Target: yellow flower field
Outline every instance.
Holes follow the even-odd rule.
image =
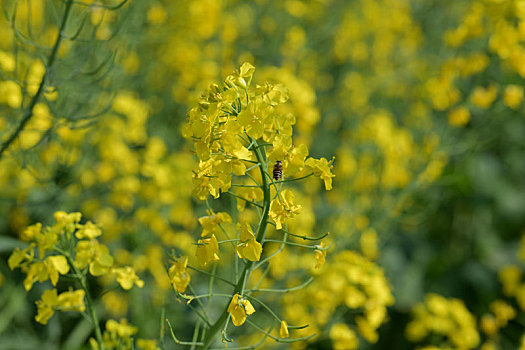
[[[0,329],[0,349],[415,349],[504,350],[525,349],[525,27],[525,0],[253,0],[0,0]]]

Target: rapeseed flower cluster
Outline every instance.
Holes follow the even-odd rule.
[[[523,66],[525,55],[521,44],[523,40],[523,5],[520,1],[512,2],[498,2],[474,1],[468,4],[467,9],[460,18],[457,26],[447,29],[443,34],[443,43],[454,50],[454,57],[446,60],[442,64],[437,75],[426,82],[433,107],[439,110],[448,111],[448,118],[449,124],[455,127],[464,127],[470,123],[480,123],[472,120],[472,116],[485,115],[484,111],[496,108],[501,104],[510,110],[520,110],[523,99],[523,88],[513,83],[512,74],[523,77],[525,73]],[[486,79],[478,79],[479,85],[473,86],[472,92],[463,93],[461,85],[471,77],[485,77],[487,70],[492,66],[496,66],[507,74],[509,78],[496,82]],[[468,45],[474,45],[476,50],[470,50]]]
[[[198,106],[189,111],[189,119],[183,130],[183,136],[192,139],[199,161],[198,169],[194,173],[194,194],[202,200],[208,195],[218,198],[221,192],[227,192],[232,185],[231,174],[241,176],[246,174],[247,165],[255,162],[251,149],[256,146],[259,139],[271,146],[268,151],[268,160],[273,161],[283,161],[283,171],[290,177],[308,167],[315,170],[315,174],[324,178],[326,189],[331,189],[331,171],[326,159],[315,160],[311,158],[305,163],[308,151],[305,145],[295,147],[292,143],[292,127],[295,123],[295,118],[291,115],[279,115],[274,108],[288,100],[288,91],[281,85],[272,85],[267,83],[251,87],[252,76],[255,69],[250,63],[244,63],[236,74],[227,77],[223,85],[212,85],[202,98]],[[298,209],[293,206],[293,192],[284,192],[279,200],[280,206],[271,212],[285,212],[293,214]]]
[[[307,287],[291,295],[285,295],[283,303],[288,322],[303,322],[307,321],[314,330],[321,329],[328,324],[330,328],[330,336],[335,348],[355,349],[359,348],[359,339],[358,334],[368,342],[373,343],[378,341],[378,329],[387,319],[387,308],[395,302],[391,292],[391,288],[381,268],[363,256],[353,251],[342,251],[332,257],[331,261],[325,263],[323,267],[315,273],[315,280]],[[350,329],[342,323],[345,319],[332,319],[333,315],[336,309],[341,311],[346,310],[343,314],[353,314],[357,328]]]
[[[413,319],[407,326],[406,331],[406,336],[410,341],[419,343],[432,335],[439,335],[443,337],[443,342],[434,345],[444,347],[451,347],[459,349],[474,349],[480,344],[480,337],[476,325],[476,319],[465,306],[461,300],[452,298],[446,298],[437,294],[428,294],[425,299],[424,303],[419,303],[412,309]]]
[[[125,349],[132,348],[133,340],[133,335],[137,333],[138,329],[132,325],[128,324],[128,323],[125,319],[121,319],[120,322],[111,319],[106,322],[105,326],[105,330],[103,334],[103,348],[112,350],[115,349]],[[93,350],[98,350],[102,348],[102,344],[100,344],[94,339],[90,337],[90,345]]]
[[[301,214],[301,207],[292,188],[283,188],[287,183],[314,176],[323,180],[326,190],[332,189],[332,160],[308,158],[308,149],[306,145],[294,145],[292,136],[295,117],[291,114],[280,114],[279,107],[288,101],[288,91],[282,84],[252,84],[255,67],[245,62],[234,74],[228,76],[221,85],[213,84],[203,94],[199,102],[188,114],[188,122],[183,128],[183,135],[192,141],[199,163],[193,174],[193,195],[208,204],[207,216],[199,218],[202,229],[201,236],[196,243],[195,256],[202,269],[212,266],[211,279],[220,271],[218,264],[224,259],[234,266],[234,291],[226,308],[203,339],[204,346],[211,344],[219,327],[223,327],[223,341],[230,342],[226,335],[227,321],[230,317],[234,326],[241,326],[246,322],[265,333],[248,318],[258,311],[252,302],[262,305],[279,321],[279,337],[270,336],[279,342],[290,336],[290,330],[299,328],[278,317],[270,308],[247,292],[247,283],[260,267],[272,262],[279,252],[265,250],[265,242],[302,247],[315,251],[315,259],[320,267],[325,260],[327,246],[323,244],[317,245],[304,245],[286,241],[288,235],[302,237],[287,231],[288,224]],[[204,296],[182,294],[190,284],[191,277],[187,272],[189,257],[174,257],[174,262],[169,269],[170,279],[179,296],[188,300],[188,305]],[[236,220],[228,212],[214,212],[207,196],[217,199],[227,196],[236,199]],[[282,177],[276,177],[271,169],[278,160],[282,165]],[[273,239],[279,230],[285,234],[285,239]],[[261,279],[253,291],[257,291],[265,277],[260,275]],[[268,223],[275,227],[276,233],[267,229]],[[232,246],[224,254],[222,245]],[[210,300],[214,295],[209,293]],[[303,338],[289,340],[297,341]]]
[[[482,346],[483,350],[497,349],[500,338],[498,335],[500,329],[505,328],[511,320],[513,320],[516,316],[516,311],[513,307],[503,300],[496,300],[489,305],[490,312],[483,314],[480,320],[480,328],[487,338]]]
[[[107,276],[116,280],[123,289],[128,290],[134,286],[143,287],[144,283],[136,274],[134,269],[130,266],[120,267],[115,266],[114,259],[106,246],[97,240],[102,234],[101,228],[89,221],[81,225],[81,214],[77,212],[69,213],[59,211],[54,214],[56,223],[52,226],[43,227],[41,223],[34,224],[26,228],[21,235],[22,239],[29,243],[28,247],[23,249],[16,248],[9,258],[8,262],[10,269],[20,268],[26,275],[24,282],[24,287],[28,292],[36,282],[42,283],[49,280],[55,288],[44,290],[40,300],[36,301],[37,309],[36,321],[45,325],[53,315],[55,311],[70,311],[85,312],[87,304],[96,334],[100,332],[87,285],[87,275],[97,276]],[[77,281],[80,288],[75,290],[71,285],[68,290],[59,293],[56,287],[60,277],[67,275]],[[100,338],[93,342],[100,345]],[[107,331],[111,331],[110,326]]]

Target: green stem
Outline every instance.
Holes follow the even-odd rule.
[[[261,164],[260,168],[262,181],[262,188],[264,196],[263,203],[263,210],[257,232],[256,239],[259,243],[263,244],[268,224],[268,219],[271,199],[269,182],[265,175],[267,164],[265,157],[264,149],[258,146],[257,140],[255,142],[256,147],[253,150],[257,158],[257,162]],[[203,344],[199,349],[204,350],[208,348],[217,334],[222,328],[228,317],[228,303],[219,318],[208,331]],[[250,273],[253,263],[252,261],[247,261],[243,270],[232,293],[232,295],[243,293],[246,281]]]
[[[25,111],[19,125],[9,137],[2,145],[0,148],[0,159],[9,146],[14,142],[17,137],[23,130],[26,124],[29,122],[33,115],[34,108],[44,90],[49,70],[52,66],[56,58],[62,41],[64,37],[64,32],[70,13],[73,2],[72,0],[67,0],[65,7],[65,11],[63,16],[61,22],[57,38],[52,49],[52,51],[48,59],[46,69],[36,93],[33,97]]]
[[[314,237],[310,237],[310,236],[294,234],[290,232],[285,229],[281,228],[280,230],[294,237],[301,238],[304,240],[310,240],[312,241],[321,240],[327,236],[330,234],[328,233],[326,233],[322,235]],[[268,223],[276,227],[276,224],[272,222],[270,222]]]
[[[187,267],[190,269],[203,274],[210,276],[212,276],[212,274],[208,272],[188,265]],[[213,277],[219,280],[232,286],[235,286],[235,283],[231,282],[228,280],[219,276],[216,275]]]
[[[263,208],[263,206],[251,200],[247,199],[232,192],[226,192],[229,194],[234,197],[238,198],[248,203],[260,208]]]
[[[310,277],[308,280],[299,285],[295,287],[288,288],[282,289],[259,289],[255,288],[253,289],[247,290],[247,292],[256,292],[277,293],[286,293],[304,288],[305,287],[313,281],[313,277]]]
[[[99,323],[90,293],[89,292],[85,278],[85,277],[77,268],[68,253],[62,250],[57,250],[65,256],[75,275],[85,293],[87,310],[92,322],[95,334],[95,337],[99,345],[100,350],[104,350],[104,345]]]

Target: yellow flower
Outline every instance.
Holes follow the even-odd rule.
[[[134,269],[129,266],[119,268],[113,268],[111,271],[117,275],[117,281],[123,289],[128,290],[132,288],[134,284],[141,288],[143,287],[144,283],[136,274]]]
[[[106,322],[106,327],[102,336],[104,345],[106,349],[129,349],[133,348],[133,340],[132,336],[137,333],[138,329],[135,327],[127,323],[126,319],[121,319],[120,323],[111,319]],[[100,346],[94,338],[90,338],[90,342],[92,349],[100,349]]]
[[[318,269],[322,267],[326,261],[326,257],[327,251],[326,249],[316,249],[314,252],[314,257],[316,260],[316,261],[315,269]],[[321,248],[325,248],[326,247],[324,242],[323,242],[317,247]]]
[[[503,97],[504,104],[508,107],[512,109],[517,109],[520,105],[522,102],[524,94],[524,90],[523,87],[516,85],[509,85],[505,88],[504,92]]]
[[[289,337],[289,333],[287,323],[285,320],[282,320],[281,322],[279,336],[280,334],[280,338],[285,338]]]
[[[464,126],[469,122],[471,117],[469,111],[466,107],[462,106],[461,106],[449,112],[448,116],[448,120],[449,124],[453,126],[460,127]]]
[[[472,103],[478,107],[485,109],[489,108],[492,104],[496,98],[498,93],[497,89],[495,85],[492,85],[487,88],[480,87],[476,87],[472,93],[470,99]]]
[[[205,199],[208,193],[215,198],[219,197],[221,191],[226,192],[231,186],[231,175],[232,171],[236,175],[245,175],[245,165],[237,159],[232,159],[222,156],[214,156],[214,158],[199,162],[198,171],[194,173],[193,178],[194,189],[192,193],[200,199]],[[239,158],[246,159],[246,155]],[[246,149],[248,153],[250,152]]]
[[[359,341],[354,331],[345,324],[341,323],[335,323],[330,330],[330,337],[332,341],[334,349],[342,350],[346,350],[357,349],[359,344]]]
[[[92,221],[88,221],[85,225],[79,225],[77,226],[78,230],[75,234],[75,236],[79,239],[93,239],[101,235],[102,233],[99,227],[91,222]]]
[[[89,271],[92,276],[100,276],[108,272],[110,267],[113,265],[113,257],[109,253],[109,249],[104,245],[95,240],[89,241],[78,241],[76,248],[75,264],[78,268],[82,269],[89,265]]]
[[[367,301],[367,296],[360,289],[355,287],[356,286],[348,285],[345,289],[345,304],[350,308],[356,309],[357,308],[364,306]]]
[[[255,311],[252,305],[248,300],[244,300],[239,294],[235,294],[232,299],[229,305],[227,311],[231,314],[232,321],[235,326],[239,326],[243,324],[246,320],[247,315],[252,315]]]
[[[481,319],[480,323],[480,327],[484,333],[490,336],[496,334],[498,330],[498,328],[495,317],[493,315],[489,314],[484,314]]]
[[[244,62],[241,66],[239,70],[239,76],[243,78],[251,78],[255,70],[255,67],[251,64],[248,62]]]
[[[511,296],[515,295],[519,287],[522,276],[522,273],[519,267],[515,265],[508,265],[499,270],[499,279],[503,286],[503,294],[507,296]]]
[[[198,220],[202,227],[202,231],[201,236],[204,237],[214,234],[219,224],[226,222],[232,223],[232,220],[229,214],[225,212],[220,212],[218,213],[211,213],[211,215],[207,216],[200,217]]]
[[[299,213],[301,208],[301,205],[295,205],[294,202],[295,197],[293,193],[289,190],[283,190],[278,198],[276,198],[271,202],[269,216],[275,223],[278,230],[282,228],[283,223],[289,218]]]
[[[378,339],[378,334],[374,325],[370,324],[366,318],[359,316],[356,317],[356,322],[360,335],[364,337],[368,342],[372,343],[376,343]]]
[[[35,281],[43,282],[49,278],[46,267],[43,262],[35,262],[29,266],[26,277],[23,283],[25,288],[28,292],[32,287]]]
[[[360,241],[360,247],[362,252],[368,259],[373,260],[377,259],[379,255],[378,244],[378,239],[377,232],[372,228],[370,228],[361,234]]]
[[[214,189],[211,184],[211,178],[206,176],[198,176],[194,173],[192,180],[193,185],[194,189],[193,190],[193,195],[201,200],[205,200],[207,195],[210,194],[216,198],[219,196],[219,192]]]
[[[37,244],[39,250],[39,254],[40,258],[43,258],[45,254],[46,250],[48,250],[52,249],[55,245],[58,239],[58,237],[56,233],[52,230],[46,230],[44,233],[39,235],[35,236],[35,240]]]
[[[152,24],[157,25],[161,24],[165,22],[167,18],[167,14],[166,11],[162,5],[156,4],[149,8],[147,12],[147,21]]]
[[[508,321],[516,317],[516,310],[509,304],[502,300],[497,300],[492,302],[490,306],[491,311],[493,312],[496,318],[499,327],[504,327],[507,325]]]
[[[128,338],[136,333],[137,333],[138,329],[135,327],[127,323],[126,319],[122,319],[121,318],[120,323],[114,320],[111,319],[106,322],[106,331],[116,334],[121,338]]]
[[[27,291],[31,289],[35,281],[44,282],[49,278],[55,287],[57,282],[58,282],[59,274],[66,274],[69,270],[69,266],[65,257],[61,255],[57,256],[51,256],[46,259],[42,262],[36,262],[30,265],[26,278],[24,281],[24,286]]]
[[[176,259],[172,266],[168,270],[169,277],[171,282],[179,293],[183,293],[186,289],[191,279],[189,275],[186,270],[187,269],[188,257],[181,257]]]
[[[85,311],[84,298],[85,294],[84,290],[66,291],[57,296],[57,292],[56,288],[51,290],[46,290],[42,295],[41,299],[36,302],[38,312],[34,319],[38,322],[45,325],[56,309],[59,309],[65,311],[76,311],[81,312]]]
[[[257,92],[261,94],[264,102],[265,102],[271,106],[276,106],[285,103],[289,98],[289,91],[284,85],[280,84],[276,84],[274,85],[266,82],[262,85],[257,85],[256,88]]]
[[[56,256],[51,256],[47,258],[44,262],[47,268],[51,282],[55,286],[58,280],[59,273],[63,275],[69,272],[70,267],[68,265],[66,257],[62,255],[58,255]]]
[[[409,340],[416,342],[420,341],[429,334],[433,334],[442,337],[443,341],[455,348],[462,349],[471,349],[475,348],[479,345],[480,339],[479,334],[477,330],[476,319],[469,311],[461,300],[451,298],[449,299],[436,294],[427,294],[424,303],[420,303],[415,306],[412,312],[414,316],[414,320],[409,323],[406,329],[406,335]],[[375,332],[368,334],[365,333],[367,320],[362,320],[361,327],[358,320],[358,327],[363,337],[373,336],[374,340],[377,335]],[[488,319],[485,319],[485,325],[490,333],[492,325],[487,323]]]
[[[159,346],[158,348],[157,345],[157,340],[142,339],[138,339],[137,342],[137,346],[139,349],[146,350],[160,350]]]
[[[263,199],[263,193],[261,189],[262,188],[254,187],[240,187],[235,190],[237,195],[243,198],[253,201],[259,201]],[[237,209],[241,212],[245,209],[246,205],[247,202],[239,198],[237,198]],[[524,257],[525,255],[525,248],[524,250]]]
[[[311,168],[315,176],[319,176],[324,182],[326,190],[332,190],[332,178],[336,176],[330,172],[333,167],[325,158],[321,158],[318,160],[312,158],[306,159],[305,165]]]
[[[10,256],[8,260],[8,265],[11,270],[13,270],[17,267],[25,266],[33,261],[34,257],[34,249],[35,245],[31,244],[30,246],[25,249],[21,250],[19,248],[15,248],[13,252]]]
[[[0,103],[6,103],[9,107],[14,108],[20,108],[23,99],[22,96],[22,91],[20,86],[16,82],[12,81],[0,81]]]
[[[14,57],[11,53],[4,51],[0,50],[0,68],[5,71],[10,72],[14,70],[16,66],[16,62]]]
[[[283,161],[288,153],[292,146],[292,140],[289,135],[285,135],[279,134],[273,139],[272,146],[273,147],[268,150],[267,155],[268,159],[272,162],[278,161]]]
[[[108,291],[107,293],[103,294],[102,298],[101,298],[105,308],[111,316],[123,316],[128,312],[129,308],[129,299],[128,295],[119,291]]]
[[[241,230],[240,240],[236,247],[236,251],[239,258],[245,258],[251,261],[259,261],[262,251],[262,245],[257,241],[251,228],[248,223],[240,223],[237,228]]]
[[[21,239],[25,241],[32,241],[36,239],[36,237],[40,235],[42,226],[41,223],[36,223],[36,224],[29,226],[25,229],[21,235]]]
[[[219,261],[220,259],[218,253],[218,243],[216,238],[213,234],[210,238],[198,240],[197,244],[196,255],[200,265],[204,267],[209,263],[215,261]]]
[[[237,157],[239,159],[250,159],[252,153],[245,147],[243,145],[240,141],[238,134],[231,132],[226,131],[223,135],[221,139],[221,143],[223,147],[226,154],[228,155]]]
[[[61,234],[67,233],[71,233],[75,230],[75,225],[80,222],[81,218],[81,213],[77,212],[69,213],[69,214],[63,211],[59,211],[54,213],[54,217],[57,224],[53,226],[53,230]]]
[[[64,224],[66,225],[72,223],[77,223],[80,221],[81,217],[81,213],[77,212],[69,213],[69,214],[63,211],[58,211],[54,213],[54,215],[55,221],[59,224]]]
[[[261,100],[251,101],[245,109],[240,112],[237,119],[239,123],[244,129],[249,136],[257,140],[263,136],[265,129],[265,125],[271,123],[272,118],[273,116],[271,107],[261,102]]]
[[[61,293],[58,297],[58,305],[61,311],[76,311],[81,312],[85,311],[84,299],[85,295],[85,291],[80,289],[72,291],[72,290]]]
[[[226,78],[226,82],[233,86],[234,85],[244,89],[251,83],[252,76],[256,68],[248,62],[243,63],[238,72],[236,72],[232,75]]]
[[[306,145],[302,144],[296,147],[292,145],[292,138],[288,135],[279,134],[273,139],[273,147],[268,150],[268,158],[271,162],[282,161],[283,165],[284,173],[290,176],[302,170],[305,165],[305,159],[308,155],[309,151]]]
[[[57,292],[56,288],[51,290],[45,290],[42,295],[41,300],[36,301],[37,309],[38,311],[36,317],[35,315],[35,320],[41,324],[46,325],[48,320],[53,314],[58,302]]]
[[[288,175],[292,175],[300,171],[304,168],[305,164],[305,160],[309,152],[307,146],[303,144],[296,147],[294,145],[289,151],[286,158],[284,160],[283,167],[285,171]]]

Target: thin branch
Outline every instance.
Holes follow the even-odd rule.
[[[299,286],[283,289],[250,289],[246,291],[249,292],[260,292],[279,293],[286,293],[302,289],[308,285],[313,281],[313,277],[311,277],[306,281]]]
[[[286,230],[281,228],[280,230],[294,237],[301,238],[304,240],[311,240],[313,241],[317,240],[321,240],[329,235],[329,233],[324,234],[320,236],[314,237],[310,237],[310,236],[294,234]],[[276,227],[276,224],[272,222],[270,222],[268,223]]]
[[[257,263],[257,265],[255,265],[254,269],[258,269],[261,266],[266,262],[270,260],[275,256],[284,250],[285,244],[287,241],[288,235],[287,231],[284,231],[284,236],[282,241],[281,242],[281,246],[274,252],[266,257],[262,260]]]
[[[206,271],[198,269],[189,265],[187,267],[190,269],[203,274],[207,275],[212,276],[212,274]],[[232,286],[236,286],[234,285],[236,284],[228,280],[217,275],[215,275],[215,278],[219,280]]]
[[[190,342],[182,341],[178,340],[174,333],[173,329],[168,318],[165,319],[165,320],[168,325],[169,330],[170,328],[170,333],[172,338],[176,344],[181,345],[198,345],[200,346],[204,344],[201,342]]]
[[[273,325],[271,325],[267,332],[264,335],[261,339],[260,341],[255,344],[246,346],[236,347],[229,347],[226,349],[231,350],[245,350],[256,349],[261,345],[262,345],[268,336],[266,334],[271,332],[273,328]],[[213,348],[210,350],[224,350],[224,346],[223,348]]]
[[[311,335],[303,337],[290,339],[280,338],[274,336],[268,333],[261,327],[257,325],[253,322],[248,319],[247,318],[246,322],[258,330],[274,340],[281,343],[292,343],[307,340],[312,338],[316,336],[316,334],[315,333]]]
[[[248,203],[258,207],[262,209],[263,207],[263,205],[261,205],[255,202],[238,195],[232,192],[227,192],[227,193]]]
[[[165,344],[164,340],[165,334],[165,327],[164,322],[166,310],[164,305],[161,311],[159,335],[159,339],[160,343],[162,346],[163,350],[165,349]]]
[[[44,88],[48,75],[49,71],[53,65],[57,56],[62,40],[64,36],[64,32],[71,10],[73,2],[72,0],[68,0],[66,3],[65,11],[60,25],[59,32],[46,66],[46,70],[36,93],[33,97],[29,105],[26,109],[19,125],[10,136],[2,145],[0,149],[0,160],[7,149],[14,141],[22,131],[27,123],[29,122],[33,115],[33,110],[44,90]]]
[[[122,7],[128,0],[123,0],[122,2],[118,4],[113,6],[97,3],[86,3],[79,1],[73,1],[76,5],[83,6],[91,8],[101,8],[109,10],[116,10]]]
[[[324,247],[322,247],[318,245],[307,245],[291,242],[284,242],[284,244],[310,249],[323,250],[327,250],[331,247],[330,246]],[[281,240],[267,239],[266,242],[283,243],[283,241]]]
[[[246,172],[248,172],[252,170],[261,165],[260,163],[257,163],[252,166],[246,169]]]
[[[261,186],[256,185],[252,185],[236,184],[231,184],[232,187],[246,187],[257,188],[261,188]]]
[[[276,183],[281,183],[297,181],[310,177],[314,175],[313,171],[312,173],[309,174],[301,177],[288,179],[280,180],[274,182]]]
[[[215,296],[222,297],[231,298],[231,295],[229,294],[217,293],[206,293],[208,294],[196,295],[190,295],[180,294],[180,296],[184,299],[188,300],[187,302],[188,304],[195,300],[197,300],[203,298],[207,298]]]

